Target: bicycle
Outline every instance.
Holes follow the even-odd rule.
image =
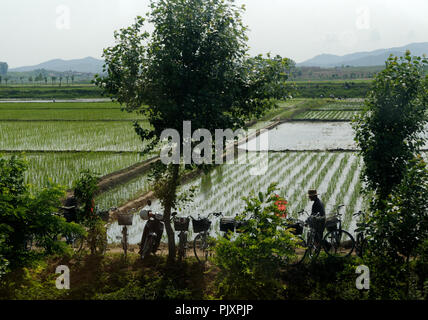
[[[294,256],[288,256],[283,259],[285,264],[293,266],[298,265],[304,261],[306,255],[307,247],[308,249],[306,242],[302,236],[305,224],[302,220],[294,219],[288,219],[284,226],[292,231],[289,231],[296,237],[295,239],[297,243],[298,247],[295,251]]]
[[[188,250],[187,237],[187,232],[189,227],[190,219],[189,217],[174,217],[178,214],[175,212],[172,214],[173,218],[174,226],[174,230],[180,234],[178,236],[179,240],[177,253],[178,261],[182,261],[186,256],[187,248]]]
[[[95,224],[89,227],[84,227],[87,229],[92,229],[93,232],[87,236],[77,235],[73,235],[67,240],[71,245],[76,255],[82,254],[85,243],[90,247],[92,253],[104,255],[107,250],[107,245],[108,243],[106,231],[98,228],[101,226]],[[96,206],[94,212],[95,212],[95,216],[100,218],[104,223],[108,222],[110,216],[110,212],[113,212],[117,210],[117,207],[113,207],[107,210],[100,210],[99,206]]]
[[[311,261],[315,260],[318,256],[321,250],[321,241],[317,238],[318,228],[321,228],[321,220],[319,214],[311,215],[303,209],[297,213],[300,215],[305,214],[309,217],[303,222],[303,229],[307,228],[306,235],[306,240],[301,236],[301,246],[304,250],[303,256],[298,263],[304,262],[303,261],[308,258]],[[304,232],[302,229],[302,235]]]
[[[323,248],[326,253],[330,256],[341,257],[346,257],[352,254],[353,250],[355,246],[355,241],[351,234],[345,230],[342,229],[341,213],[339,213],[340,208],[344,207],[344,205],[338,205],[336,211],[332,217],[326,219],[325,227],[328,232],[324,237],[322,243]]]
[[[367,247],[367,240],[365,236],[365,229],[367,225],[365,222],[365,212],[360,211],[354,214],[353,216],[358,218],[359,216],[360,220],[357,224],[356,223],[357,227],[355,231],[357,233],[356,237],[355,248],[357,256],[364,259],[364,254],[366,253]]]
[[[195,233],[198,233],[193,242],[193,248],[195,256],[199,263],[205,264],[208,258],[212,256],[213,249],[215,246],[215,240],[209,236],[209,230],[211,226],[211,222],[208,218],[213,214],[216,218],[222,215],[221,211],[218,213],[211,213],[206,217],[201,219],[199,215],[197,220],[191,216],[190,217],[192,220],[193,229]]]

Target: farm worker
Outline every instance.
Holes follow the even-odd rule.
[[[317,219],[316,228],[316,232],[315,241],[319,243],[321,242],[323,236],[323,232],[325,227],[325,211],[324,206],[322,202],[318,197],[318,195],[317,191],[318,190],[312,189],[308,191],[308,193],[309,199],[314,202],[312,207],[311,214],[312,216],[321,217]]]

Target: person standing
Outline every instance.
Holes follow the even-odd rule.
[[[319,200],[317,190],[313,189],[312,189],[308,191],[308,193],[309,199],[314,202],[312,206],[311,215],[311,216],[315,217],[315,222],[316,220],[315,227],[316,231],[315,238],[315,242],[320,243],[322,239],[325,226],[325,210],[324,205],[320,199]]]

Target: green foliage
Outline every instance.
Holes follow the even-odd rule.
[[[82,228],[74,223],[67,223],[63,217],[53,214],[61,204],[60,200],[64,195],[64,189],[57,185],[52,185],[39,191],[35,194],[30,193],[28,186],[24,184],[24,175],[27,165],[24,160],[13,155],[10,159],[0,159],[0,228],[2,236],[0,250],[0,257],[9,262],[11,270],[25,265],[38,256],[66,251],[68,247],[60,239],[62,235],[83,234]],[[38,248],[37,252],[28,247],[30,242]]]
[[[420,155],[410,162],[401,183],[394,188],[385,205],[385,210],[375,212],[369,217],[367,231],[370,238],[370,243],[372,250],[378,254],[387,252],[391,255],[395,255],[399,254],[405,257],[415,256],[415,251],[421,244],[424,240],[428,239],[428,203],[426,199],[428,192],[428,167]]]
[[[98,185],[99,177],[95,174],[88,170],[85,170],[80,173],[79,179],[75,182],[73,186],[74,190],[74,195],[78,201],[79,205],[83,206],[79,219],[79,221],[90,220],[94,217],[94,201],[95,195],[98,189]]]
[[[78,221],[88,229],[86,241],[92,255],[97,254],[103,254],[107,246],[107,240],[105,223],[99,215],[95,207],[95,196],[98,191],[98,187],[99,177],[89,170],[81,172],[80,178],[74,183],[74,196],[76,197],[77,201],[80,206],[78,212]]]
[[[352,256],[345,258],[330,257],[322,253],[317,259],[310,264],[305,264],[301,265],[297,268],[290,268],[282,274],[282,278],[287,286],[287,292],[286,299],[295,300],[312,299],[319,300],[362,300],[368,298],[368,292],[358,290],[355,284],[357,276],[355,272],[357,266],[363,263],[356,258]]]
[[[52,87],[48,87],[19,86],[0,86],[0,99],[46,99],[52,99],[54,96],[56,99],[97,98],[102,98],[102,92],[99,88],[92,85],[90,86],[86,85],[86,86],[58,87],[59,86]]]
[[[425,196],[428,186],[428,178],[426,164],[420,157],[414,160],[426,140],[421,136],[428,121],[427,115],[428,97],[428,77],[424,76],[423,69],[428,63],[427,58],[412,57],[408,50],[403,58],[391,56],[386,63],[386,68],[376,76],[366,102],[366,107],[363,113],[355,119],[354,126],[356,133],[355,140],[360,148],[364,161],[362,176],[366,186],[365,191],[370,197],[370,211],[367,218],[366,231],[368,238],[368,264],[374,277],[370,296],[385,299],[410,298],[411,281],[409,259],[421,242],[426,239],[428,234],[427,219],[427,206]]]
[[[386,200],[392,189],[402,180],[407,162],[413,159],[425,140],[420,135],[424,130],[424,126],[428,121],[426,112],[428,103],[428,77],[423,78],[423,66],[428,64],[428,60],[410,56],[410,51],[403,57],[399,58],[391,56],[386,63],[386,68],[376,76],[366,102],[366,107],[363,113],[354,121],[354,128],[356,132],[355,140],[360,148],[365,163],[363,171],[364,181],[370,190],[374,191],[380,201]]]
[[[246,224],[235,240],[231,241],[227,238],[220,238],[216,247],[215,263],[220,269],[218,280],[218,289],[220,297],[230,299],[276,299],[283,296],[285,288],[280,281],[279,272],[284,263],[284,259],[294,254],[294,250],[297,246],[297,241],[289,231],[284,228],[284,220],[280,217],[281,213],[275,203],[279,200],[284,200],[273,195],[277,184],[272,184],[265,194],[259,193],[258,197],[244,198],[246,205],[245,211],[238,218],[244,219],[251,215]]]
[[[297,93],[296,97],[309,98],[318,98],[322,97],[326,98],[332,96],[336,97],[349,98],[354,98],[365,97],[370,90],[371,81],[359,81],[357,82],[353,81],[349,82],[345,81],[309,81],[305,82],[296,82],[296,89]]]

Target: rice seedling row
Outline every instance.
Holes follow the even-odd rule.
[[[51,182],[55,183],[71,188],[74,181],[78,178],[79,174],[82,170],[90,170],[102,176],[125,168],[142,161],[141,155],[137,153],[44,153],[24,153],[28,164],[28,170],[26,171],[25,178],[26,183],[31,185],[39,189],[45,187]],[[7,153],[2,156],[10,157],[11,153]]]
[[[124,151],[139,152],[142,148],[142,142],[136,134],[131,123],[123,122],[75,122],[59,121],[57,122],[31,122],[30,124],[25,122],[0,122],[0,150],[27,151],[35,150],[58,151]],[[149,128],[149,123],[141,123],[147,128]]]
[[[321,199],[329,206],[342,202],[347,205],[347,212],[344,216],[345,225],[348,229],[352,225],[347,221],[353,217],[348,212],[357,212],[361,203],[360,194],[359,176],[360,160],[355,155],[331,153],[317,153],[306,152],[302,153],[269,153],[269,169],[263,176],[252,176],[248,174],[251,165],[224,165],[215,169],[205,177],[201,177],[181,188],[182,192],[194,185],[200,186],[202,190],[197,192],[194,202],[183,208],[180,214],[186,216],[192,214],[195,218],[199,212],[202,216],[212,212],[221,211],[229,215],[233,215],[243,210],[245,205],[241,198],[252,192],[264,191],[271,182],[277,181],[282,191],[289,203],[288,212],[292,213],[295,208],[301,208],[305,203],[309,210],[311,205],[307,200],[307,188],[314,187],[324,191],[330,188],[330,193],[321,195]],[[137,216],[133,226],[129,229],[131,242],[137,243],[140,239],[144,224]],[[115,234],[120,235],[120,227],[112,225],[109,232],[111,241],[115,241]],[[213,221],[213,229],[218,230],[218,221]],[[136,182],[133,187],[144,186],[144,182]],[[156,201],[153,205],[161,212],[160,204]],[[255,155],[249,153],[250,160],[254,160]],[[108,207],[113,204],[112,202],[104,205]],[[128,194],[134,194],[131,189]]]
[[[44,121],[53,120],[61,120],[65,121],[74,120],[83,120],[87,121],[98,120],[140,120],[144,118],[140,115],[133,113],[124,112],[117,108],[103,109],[99,108],[77,109],[60,109],[0,109],[0,121],[24,120],[29,121],[46,120]]]
[[[350,120],[359,112],[355,111],[347,111],[327,110],[325,111],[308,111],[298,115],[295,119],[310,120]]]

